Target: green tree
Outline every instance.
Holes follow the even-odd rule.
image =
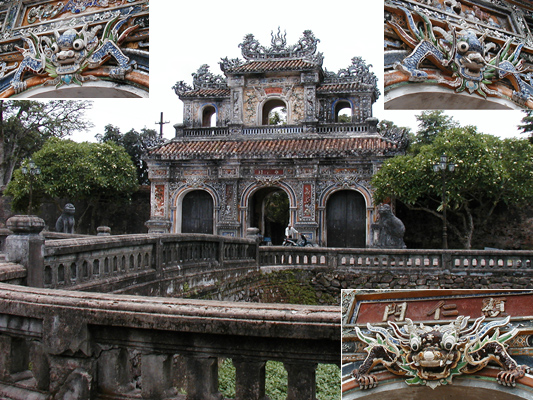
[[[522,125],[518,125],[518,128],[522,130],[522,133],[526,133],[530,135],[529,137],[529,141],[533,144],[533,110],[523,110],[526,115],[522,118],[521,122],[523,123]]]
[[[41,149],[32,155],[35,164],[41,168],[41,174],[34,180],[33,189],[33,202],[37,207],[45,198],[54,201],[60,207],[59,199],[66,199],[71,202],[83,200],[87,201],[88,206],[82,213],[80,220],[84,218],[89,209],[97,207],[100,202],[107,202],[118,204],[128,200],[130,195],[137,189],[137,180],[134,167],[130,158],[123,148],[113,143],[77,143],[73,141],[50,138]],[[23,211],[27,208],[29,197],[29,181],[19,168],[14,172],[12,181],[7,186],[5,194],[13,197],[12,206],[15,211]]]
[[[418,123],[418,130],[416,135],[414,138],[414,144],[421,145],[430,144],[438,135],[446,130],[457,127],[459,127],[458,122],[451,117],[444,114],[443,110],[430,110],[428,111],[423,111],[420,115],[416,116]]]
[[[533,198],[533,146],[526,140],[508,139],[504,140],[477,132],[476,128],[470,126],[462,128],[452,128],[436,135],[431,144],[419,147],[419,153],[396,157],[386,162],[378,173],[372,178],[372,184],[375,189],[374,197],[376,202],[382,202],[389,198],[398,199],[411,209],[424,211],[442,219],[442,192],[441,175],[433,172],[433,165],[438,161],[441,154],[446,154],[456,167],[454,172],[447,175],[447,184],[448,224],[449,230],[457,236],[465,248],[471,248],[472,240],[476,228],[484,226],[499,204],[518,205],[525,204]]]
[[[340,123],[351,123],[352,121],[352,119],[350,115],[343,114],[339,114],[337,118],[337,122]]]
[[[0,189],[4,188],[11,179],[14,169],[19,166],[22,160],[41,148],[45,141],[51,137],[63,138],[75,131],[84,131],[93,125],[84,119],[84,113],[93,104],[89,101],[64,101],[56,100],[44,102],[21,100],[5,101],[0,99]]]
[[[99,143],[104,143],[113,142],[125,148],[126,151],[130,156],[137,170],[138,184],[145,185],[149,184],[148,175],[148,169],[142,158],[147,149],[158,141],[159,135],[157,131],[153,129],[148,129],[145,127],[139,132],[133,129],[122,135],[119,128],[109,124],[110,125],[106,125],[104,134],[97,134],[95,137]]]
[[[272,110],[269,114],[269,125],[286,125],[287,123],[287,119],[286,108],[284,107],[281,108],[277,107],[276,108]]]

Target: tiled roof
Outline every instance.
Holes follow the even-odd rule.
[[[224,89],[220,89],[216,88],[218,89],[198,89],[190,91],[184,93],[179,97],[229,97],[230,95],[230,89],[228,88]]]
[[[279,71],[288,71],[311,70],[318,67],[313,63],[302,60],[297,59],[295,60],[281,60],[275,61],[271,60],[265,61],[250,61],[238,67],[237,67],[225,72],[236,73],[256,72]]]
[[[350,83],[325,83],[321,85],[316,90],[321,93],[349,92],[354,91],[359,91],[367,89],[367,90],[372,91],[374,86],[370,85],[363,84],[356,82]]]
[[[368,136],[370,137],[344,138],[282,139],[216,140],[180,140],[169,142],[150,152],[150,156],[159,156],[164,159],[222,159],[234,156],[241,158],[260,158],[264,157],[299,158],[352,156],[366,154],[383,154],[396,148],[395,144],[378,137]]]

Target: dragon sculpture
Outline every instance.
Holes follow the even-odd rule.
[[[356,326],[355,331],[359,339],[369,345],[365,349],[368,354],[361,366],[352,373],[359,383],[361,389],[370,389],[377,386],[377,377],[369,373],[376,364],[382,364],[389,371],[397,375],[403,375],[411,378],[406,380],[407,385],[426,385],[433,389],[441,385],[450,384],[454,375],[471,374],[483,369],[490,361],[497,362],[504,370],[498,373],[497,380],[500,385],[515,386],[516,380],[524,376],[530,369],[526,366],[517,364],[506,351],[504,344],[519,333],[516,328],[501,334],[499,328],[509,324],[510,317],[482,325],[484,316],[477,319],[467,328],[469,317],[459,316],[456,320],[445,326],[432,326],[416,325],[406,317],[407,324],[401,329],[396,323],[388,321],[391,330],[366,324],[368,329],[375,337],[367,336]],[[492,336],[488,335],[493,331]]]
[[[415,11],[421,24],[417,25],[412,13],[405,7],[397,6],[405,15],[409,33],[396,21],[388,21],[389,25],[409,48],[413,49],[409,55],[400,62],[396,64],[395,68],[409,75],[409,81],[424,81],[430,78],[426,72],[419,69],[422,62],[427,59],[443,70],[451,70],[454,81],[438,77],[438,83],[453,88],[458,92],[467,90],[471,93],[476,93],[485,98],[489,96],[503,96],[497,91],[486,86],[505,78],[510,81],[514,89],[512,100],[523,106],[533,95],[533,86],[525,80],[530,80],[530,74],[523,64],[523,60],[519,58],[523,45],[517,45],[512,51],[510,38],[496,53],[493,52],[499,47],[495,42],[485,43],[486,33],[482,34],[473,30],[462,29],[458,32],[454,26],[446,28],[434,27],[427,15],[419,11]]]
[[[39,75],[45,74],[54,78],[44,83],[48,85],[54,84],[56,88],[73,83],[80,85],[87,80],[96,80],[93,75],[81,75],[85,70],[97,68],[111,58],[115,59],[118,65],[113,67],[109,73],[110,77],[118,79],[124,79],[126,73],[130,72],[135,64],[121,50],[119,46],[130,33],[139,26],[135,25],[127,28],[119,35],[119,31],[129,19],[129,15],[122,18],[118,15],[107,23],[100,38],[96,35],[102,27],[100,25],[88,30],[87,25],[83,26],[80,31],[69,29],[61,33],[55,30],[53,38],[45,36],[39,37],[31,33],[23,38],[28,48],[16,48],[22,53],[23,58],[11,81],[11,85],[17,94],[28,88],[26,82],[22,81],[25,71],[31,71]]]

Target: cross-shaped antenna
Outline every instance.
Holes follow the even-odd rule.
[[[163,125],[169,123],[169,121],[163,122],[163,112],[161,112],[160,117],[160,121],[155,123],[155,124],[160,125],[160,138],[162,141],[163,137]]]

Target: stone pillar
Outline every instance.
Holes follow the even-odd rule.
[[[148,233],[164,234],[170,232],[171,223],[169,220],[157,219],[153,219],[155,220],[150,220],[145,223],[145,225],[148,229]]]
[[[44,220],[36,216],[20,215],[15,215],[7,220],[6,226],[14,233],[6,238],[5,249],[7,261],[23,265],[27,271],[27,285],[31,287],[44,287],[44,239],[40,234],[45,225]]]
[[[106,226],[100,226],[98,227],[97,228],[97,236],[110,236],[111,234],[111,228]]]
[[[10,336],[0,334],[0,380],[5,382],[10,381],[11,365],[11,349],[12,341]]]
[[[187,385],[187,400],[222,400],[223,396],[218,392],[218,359],[215,357],[204,357],[206,358],[192,356],[187,359],[187,376],[188,380]]]
[[[288,381],[287,400],[316,400],[316,375],[315,375],[317,364],[315,363],[308,363],[303,362],[299,363],[284,363],[284,366],[288,373]]]
[[[142,398],[151,399],[155,400],[170,397],[173,395],[173,377],[172,372],[173,356],[166,354],[146,354],[142,356],[141,368],[142,384]]]
[[[233,359],[233,363],[236,369],[236,395],[235,400],[268,400],[265,394],[265,368],[266,362],[240,359]]]
[[[133,389],[132,379],[129,368],[130,364],[126,350],[122,349],[110,349],[102,351],[102,352],[98,360],[98,384],[100,392],[109,393],[122,394]]]
[[[46,351],[43,347],[43,343],[36,341],[31,341],[29,345],[29,358],[31,361],[32,366],[31,371],[36,382],[36,387],[40,390],[46,391],[49,387],[50,381],[50,375],[48,361]]]

